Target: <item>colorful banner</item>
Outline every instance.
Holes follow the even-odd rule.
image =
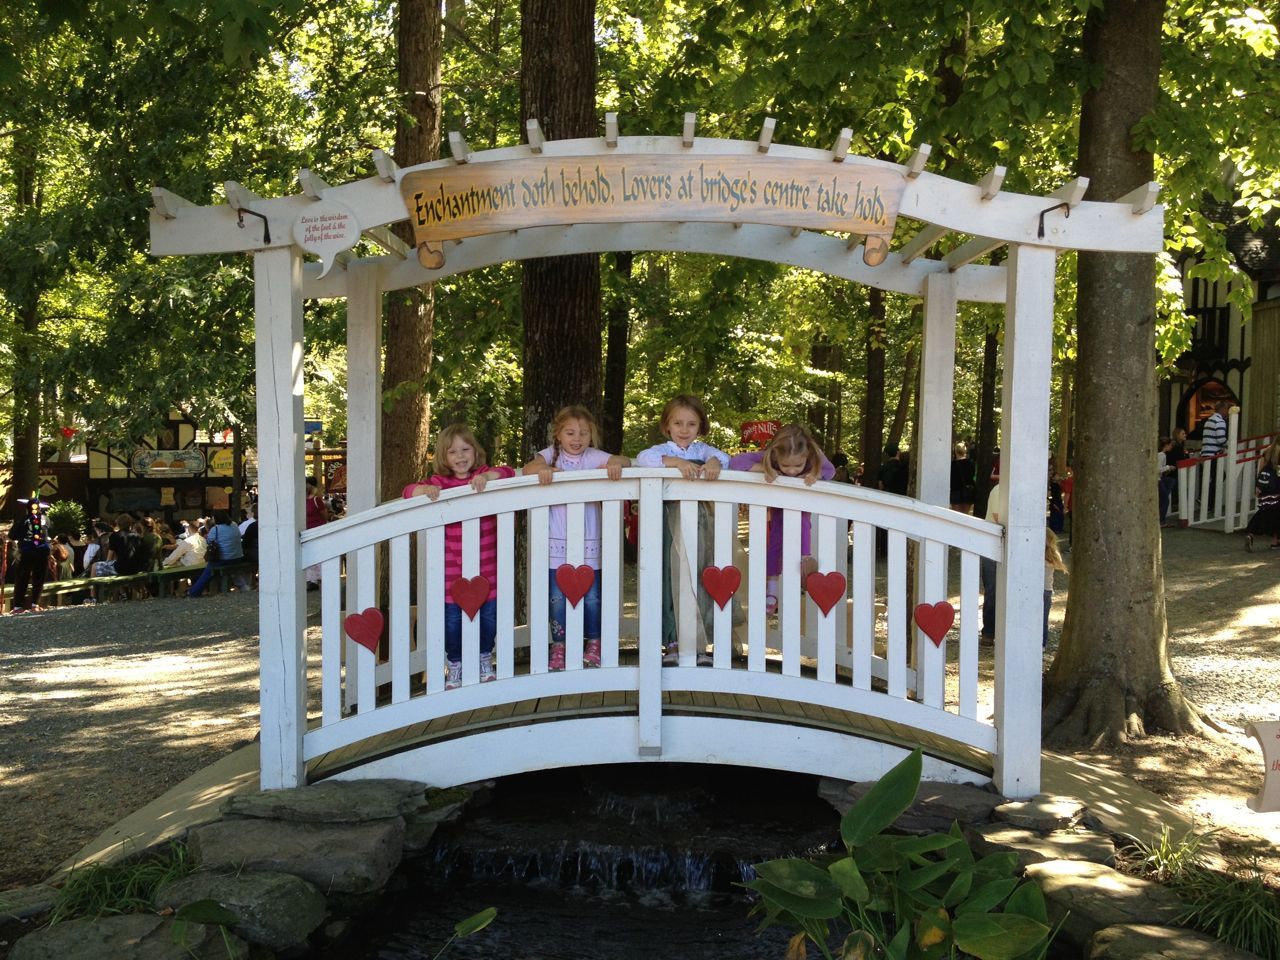
[[[862,235],[867,238],[863,260],[874,267],[886,257],[906,180],[898,170],[849,161],[841,163],[766,156],[722,156],[690,154],[531,158],[440,167],[406,173],[400,185],[423,265],[436,270],[444,264],[443,242],[535,226],[646,221],[690,221],[765,224]]]

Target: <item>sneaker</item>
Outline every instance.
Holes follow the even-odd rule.
[[[772,617],[777,615],[779,604],[777,596],[771,595],[766,595],[765,606],[766,617]]]
[[[448,670],[445,688],[446,690],[457,689],[462,685],[462,668],[460,660],[447,660]]]
[[[601,666],[601,640],[588,640],[585,645],[583,657],[584,666],[591,668],[597,668]]]
[[[1246,533],[1245,540],[1245,548],[1247,552],[1253,552],[1254,546],[1254,535],[1250,533]]]
[[[565,652],[565,644],[561,642],[551,643],[548,665],[550,671],[557,672],[565,670],[566,661]]]
[[[673,644],[665,648],[662,662],[664,666],[679,666],[679,654],[678,645]]]
[[[486,683],[496,680],[496,676],[493,663],[493,654],[490,652],[480,654],[479,665],[480,683]]]
[[[712,666],[714,662],[712,656],[705,652],[698,652],[696,662],[698,666]]]

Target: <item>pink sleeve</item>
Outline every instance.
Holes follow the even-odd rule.
[[[416,495],[414,492],[415,488],[422,484],[430,482],[428,479],[423,481],[416,481],[404,487],[402,494],[402,498],[411,498]]]
[[[486,469],[498,474],[497,479],[507,479],[515,476],[515,470],[509,466],[490,466]]]
[[[821,454],[820,479],[825,480],[830,480],[834,477],[835,469],[825,454]]]

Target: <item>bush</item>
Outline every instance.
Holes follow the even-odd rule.
[[[48,529],[51,536],[65,536],[69,539],[77,539],[87,528],[87,518],[84,510],[80,503],[72,500],[61,500],[51,504],[47,514]]]

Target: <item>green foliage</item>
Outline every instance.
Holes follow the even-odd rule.
[[[756,864],[757,878],[743,885],[760,894],[764,925],[783,924],[814,943],[824,957],[831,958],[830,940],[849,927],[838,955],[845,958],[883,956],[890,960],[966,956],[987,960],[1019,960],[1043,957],[1051,937],[1044,898],[1037,885],[1018,882],[1016,854],[995,854],[976,860],[955,823],[949,833],[919,837],[897,836],[884,832],[914,802],[923,766],[919,748],[882,777],[843,817],[839,830],[848,854],[822,867],[803,860],[790,859]]]
[[[455,940],[469,937],[481,931],[494,921],[497,915],[497,910],[493,907],[489,907],[455,924],[453,935],[444,943],[438,952],[434,955],[433,960],[438,960]]]
[[[72,872],[61,889],[50,918],[50,924],[78,918],[95,918],[111,915],[152,911],[156,892],[165,884],[189,874],[194,868],[184,845],[173,842],[160,853],[124,863],[94,864]]]
[[[1212,841],[1216,831],[1198,833],[1189,830],[1179,838],[1175,838],[1166,824],[1162,829],[1160,836],[1149,842],[1134,839],[1122,852],[1128,868],[1160,883],[1174,883],[1192,871],[1203,867],[1203,851],[1206,844]]]
[[[69,539],[78,538],[87,528],[87,517],[83,507],[78,501],[68,500],[61,500],[52,503],[47,513],[48,529],[51,536],[65,536]]]

